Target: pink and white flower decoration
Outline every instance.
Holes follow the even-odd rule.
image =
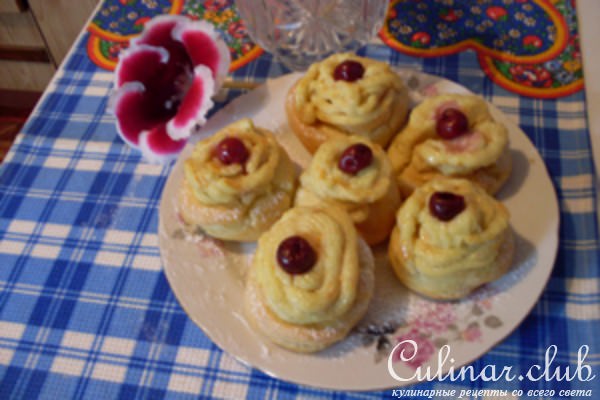
[[[227,74],[231,60],[228,47],[211,24],[205,21],[193,21],[184,16],[161,15],[147,22],[141,35],[131,41],[129,48],[121,53],[115,72],[115,91],[111,99],[111,109],[117,120],[117,131],[126,143],[141,150],[144,157],[151,162],[165,162],[174,158],[183,148],[196,127],[206,123],[206,114],[214,105],[211,98],[220,88]]]

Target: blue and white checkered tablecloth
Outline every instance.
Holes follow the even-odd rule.
[[[158,204],[170,167],[145,164],[137,152],[126,146],[116,134],[114,118],[105,112],[113,75],[91,63],[84,47],[85,33],[57,74],[0,168],[0,399],[77,399],[314,398],[361,399],[398,397],[401,393],[390,390],[368,393],[324,391],[280,381],[241,364],[214,345],[181,309],[162,271],[157,238]],[[552,276],[538,303],[516,331],[472,365],[477,371],[487,365],[510,366],[524,370],[533,364],[543,363],[545,349],[554,344],[559,350],[554,366],[576,368],[578,348],[586,344],[590,350],[585,361],[598,377],[586,383],[551,380],[511,382],[426,382],[410,387],[415,390],[468,389],[524,390],[523,398],[548,398],[552,396],[526,396],[528,389],[556,390],[569,389],[591,390],[591,399],[600,397],[600,270],[595,181],[583,91],[554,101],[520,97],[489,82],[472,52],[432,59],[411,58],[382,45],[372,45],[363,52],[368,56],[449,78],[483,95],[522,127],[542,155],[558,193],[561,214],[560,245]],[[236,78],[260,81],[287,72],[266,54],[233,73]],[[465,398],[495,398],[483,392]],[[531,207],[545,199],[531,199]],[[241,94],[230,90],[229,99]]]

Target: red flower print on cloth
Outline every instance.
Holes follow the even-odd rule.
[[[551,86],[553,82],[551,73],[543,67],[538,65],[514,65],[509,68],[509,71],[512,75],[513,79],[523,85],[539,88],[546,88]]]
[[[194,21],[182,16],[161,15],[147,22],[141,35],[131,41],[129,48],[121,52],[115,73],[115,91],[111,101],[111,109],[117,120],[117,131],[126,143],[141,150],[144,157],[151,162],[165,162],[173,158],[181,151],[195,127],[206,122],[205,116],[213,105],[211,98],[219,89],[229,69],[230,59],[229,50],[212,25],[203,21]]]
[[[233,37],[237,39],[243,38],[247,33],[246,28],[242,21],[237,21],[228,26],[228,33]]]
[[[230,7],[231,0],[207,0],[203,3],[207,10],[214,11],[220,11],[227,8],[228,7]]]

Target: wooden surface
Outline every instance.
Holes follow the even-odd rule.
[[[38,92],[10,91],[0,90],[0,162],[2,161],[30,113],[42,94]]]
[[[29,10],[24,12],[19,11],[18,2],[14,0],[0,0],[0,89],[38,91],[43,91],[49,82],[57,67],[63,60],[97,5],[98,0],[29,0]]]
[[[19,90],[43,91],[56,71],[51,63],[28,62],[4,60],[0,60],[0,89]]]
[[[31,11],[35,17],[40,30],[45,40],[50,53],[56,65],[60,64],[68,52],[76,38],[91,15],[99,1],[97,0],[80,0],[76,1],[70,0],[29,0]]]
[[[44,47],[34,47],[20,46],[6,45],[0,44],[0,60],[24,61],[39,62],[43,62],[47,63],[50,62],[48,54]]]
[[[28,12],[22,13],[0,13],[0,44],[5,45],[41,47],[45,47],[44,40],[38,30],[33,16]]]
[[[579,0],[577,3],[577,10],[582,53],[582,57],[584,68],[587,113],[590,135],[596,170],[596,187],[600,192],[600,77],[598,73],[598,66],[600,63],[600,25],[597,18],[600,14],[600,2],[593,0]],[[596,203],[597,209],[600,210],[600,196],[596,196]],[[600,225],[600,211],[597,214],[597,220]]]
[[[0,13],[18,13],[23,11],[27,9],[27,5],[25,0],[0,0]]]
[[[17,120],[18,119],[10,120],[4,119],[0,116],[0,163],[3,161],[10,148],[12,145],[24,122],[25,121]]]
[[[19,13],[0,13],[0,72],[0,89],[6,89],[40,91],[44,90],[55,71],[54,65],[50,61],[49,55],[46,49],[45,42],[40,33],[33,17],[28,11]]]

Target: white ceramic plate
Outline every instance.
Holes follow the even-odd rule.
[[[511,178],[499,195],[510,211],[512,224],[517,236],[517,249],[515,267],[501,279],[480,289],[470,297],[459,302],[436,302],[425,299],[408,291],[397,281],[387,261],[385,245],[373,249],[377,262],[375,295],[366,317],[345,340],[322,352],[315,354],[296,354],[273,345],[250,328],[242,314],[242,295],[245,275],[255,246],[224,243],[187,230],[177,217],[176,194],[182,178],[182,161],[191,153],[192,145],[188,145],[174,167],[165,187],[160,207],[159,243],[166,276],[177,298],[192,320],[222,349],[242,361],[278,378],[315,387],[345,390],[367,390],[397,387],[416,382],[414,378],[401,382],[393,379],[388,370],[388,358],[393,347],[401,340],[412,339],[418,344],[418,352],[410,362],[392,361],[394,372],[403,379],[413,377],[418,366],[423,372],[429,366],[433,374],[438,368],[438,349],[448,343],[450,350],[448,361],[441,366],[442,371],[456,369],[478,358],[513,331],[529,312],[542,292],[551,273],[557,251],[559,215],[555,192],[543,162],[533,145],[519,128],[496,108],[490,105],[495,118],[508,126],[514,169]],[[199,139],[242,117],[251,117],[257,124],[273,131],[294,160],[303,167],[311,158],[288,128],[284,111],[284,99],[288,89],[300,75],[292,74],[269,81],[264,85],[236,99],[214,115],[202,130]],[[468,92],[465,88],[447,80],[413,71],[399,70],[410,89],[413,102],[418,102],[425,96],[443,92]]]

